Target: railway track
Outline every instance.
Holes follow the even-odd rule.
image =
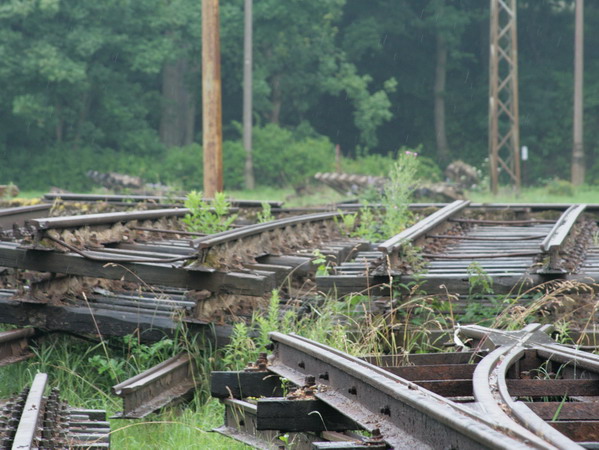
[[[29,233],[28,238],[0,241],[0,267],[37,274],[27,290],[6,289],[0,296],[0,322],[51,329],[64,329],[75,332],[94,330],[102,335],[126,335],[137,329],[148,341],[174,332],[182,320],[196,333],[214,334],[211,330],[211,322],[222,322],[222,311],[250,316],[255,305],[290,278],[296,280],[299,286],[316,271],[312,262],[314,249],[332,260],[343,260],[367,243],[342,236],[336,222],[343,213],[317,213],[280,219],[266,223],[240,226],[229,231],[207,236],[182,230],[178,221],[188,210],[170,209],[123,212],[29,219],[25,225]],[[224,325],[212,337],[222,342],[229,328]]]
[[[211,394],[225,403],[225,425],[216,431],[258,448],[275,448],[280,441],[279,436],[286,435],[293,448],[469,448],[595,448],[599,442],[597,430],[599,392],[595,378],[599,376],[599,356],[554,343],[547,335],[548,328],[533,324],[518,332],[506,332],[474,326],[462,327],[459,331],[463,339],[470,338],[472,347],[469,352],[405,355],[392,355],[357,358],[313,341],[293,335],[271,333],[272,355],[263,358],[262,367],[240,372],[213,372]],[[281,379],[289,380],[295,386],[285,395]]]
[[[51,330],[121,336],[135,332],[149,342],[174,334],[182,322],[194,334],[214,335],[221,346],[230,331],[226,314],[240,318],[248,317],[263,304],[273,288],[283,287],[285,299],[300,298],[316,284],[318,290],[342,295],[355,292],[387,297],[391,284],[421,282],[430,294],[440,287],[453,293],[472,293],[471,278],[477,274],[491,279],[495,293],[506,293],[518,286],[534,286],[549,280],[595,280],[599,278],[599,246],[595,243],[597,205],[523,206],[492,205],[487,208],[459,201],[439,208],[430,215],[431,205],[414,205],[423,220],[385,242],[371,243],[346,237],[337,223],[345,212],[315,211],[262,224],[241,224],[228,231],[207,236],[184,230],[179,220],[188,210],[176,208],[46,218],[15,215],[1,226],[8,231],[0,237],[0,292],[0,322]],[[296,337],[273,334],[274,356],[260,360],[249,372],[213,375],[213,395],[224,399],[226,410],[225,426],[219,431],[259,447],[270,448],[283,433],[301,448],[442,448],[448,445],[458,448],[575,448],[566,445],[599,445],[588,422],[599,421],[592,406],[560,406],[568,420],[545,423],[563,397],[570,403],[586,403],[583,398],[599,396],[587,378],[599,378],[596,360],[544,340],[538,330],[526,329],[515,338],[493,330],[463,327],[461,339],[473,341],[473,351],[455,356],[412,356],[409,364],[398,355],[366,360],[351,358],[325,346]],[[123,417],[142,417],[190,394],[196,387],[197,369],[188,355],[180,355],[113,388],[123,399]],[[30,355],[17,331],[8,345],[0,333],[0,358],[24,358]],[[333,269],[332,274],[315,276],[314,251],[324,256]],[[280,378],[290,379],[297,388],[293,397],[284,396]],[[124,203],[161,200],[118,198],[104,200]],[[537,378],[543,369],[560,376]],[[568,367],[585,367],[584,376]],[[247,397],[267,397],[255,403]],[[42,207],[30,214],[44,214]],[[525,407],[537,414],[528,416]]]
[[[106,412],[99,410],[84,410],[70,407],[60,399],[60,393],[58,389],[48,389],[48,374],[38,373],[35,377],[30,387],[26,388],[20,395],[0,402],[0,444],[1,448],[26,449],[48,448],[59,449],[104,449],[110,447],[110,424],[106,420]]]
[[[530,217],[530,211],[521,219],[483,219],[468,217],[478,210],[464,201],[457,201],[440,209],[387,241],[374,245],[368,252],[358,253],[355,260],[339,266],[331,276],[318,278],[318,287],[325,292],[335,290],[339,296],[355,292],[378,294],[384,294],[392,280],[405,284],[417,281],[430,293],[441,289],[463,294],[471,292],[469,280],[480,273],[491,279],[496,293],[509,293],[516,286],[527,288],[555,279],[597,280],[596,253],[593,237],[597,228],[595,221],[583,216],[588,205],[569,205],[556,220]]]

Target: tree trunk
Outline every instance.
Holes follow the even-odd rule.
[[[189,71],[187,59],[183,57],[178,60],[166,63],[163,69],[162,78],[162,107],[160,125],[160,134],[161,142],[167,147],[181,146],[191,144],[193,140],[195,128],[195,106],[193,90],[189,88],[186,82],[186,76]]]
[[[57,116],[57,121],[55,129],[55,134],[56,142],[60,144],[61,143],[63,142],[64,134],[64,119],[62,116],[62,107],[59,103],[55,106],[56,118]]]
[[[272,105],[270,122],[278,125],[280,122],[280,115],[282,103],[282,96],[280,82],[281,84],[281,77],[278,73],[272,77],[272,88],[271,101]]]
[[[437,150],[437,154],[438,162],[445,166],[449,161],[449,150],[446,133],[445,122],[445,93],[447,62],[447,54],[448,54],[446,41],[441,33],[437,33],[437,47],[436,72],[434,90],[434,105],[435,131]]]

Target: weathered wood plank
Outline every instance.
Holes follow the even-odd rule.
[[[526,405],[536,414],[545,420],[553,420],[554,416],[558,420],[594,420],[599,421],[599,402],[526,402]]]

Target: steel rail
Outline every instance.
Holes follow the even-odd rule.
[[[270,337],[276,346],[270,360],[269,370],[290,380],[297,385],[303,385],[305,376],[314,376],[319,384],[314,396],[334,407],[368,431],[379,429],[385,442],[395,448],[530,448],[529,433],[524,434],[514,427],[499,430],[496,425],[475,411],[446,399],[373,365],[318,343],[296,336],[272,333]]]
[[[11,227],[14,225],[23,226],[26,220],[42,217],[51,209],[51,205],[47,204],[38,204],[40,205],[35,205],[2,209],[0,209],[0,227]]]
[[[174,203],[183,203],[188,198],[181,196],[172,196],[130,195],[108,195],[86,194],[79,194],[65,193],[61,194],[47,193],[42,197],[46,200],[53,201],[59,199],[63,201],[94,202],[99,201],[124,203],[141,202],[155,202],[163,204]],[[228,199],[229,203],[233,206],[242,208],[261,207],[263,203],[267,203],[272,207],[279,207],[283,205],[283,202],[275,201],[238,200],[232,199]],[[211,199],[205,199],[207,202]]]
[[[40,438],[39,434],[41,422],[43,418],[44,408],[43,400],[44,392],[47,383],[48,375],[44,373],[38,373],[35,377],[28,394],[13,441],[12,449],[28,449],[37,448],[35,441]]]
[[[221,272],[210,272],[187,267],[175,267],[171,264],[165,263],[141,263],[122,261],[115,261],[112,265],[101,261],[92,261],[74,253],[64,253],[20,248],[17,243],[5,242],[0,242],[0,266],[44,272],[61,273],[66,274],[153,284],[158,285],[200,290],[205,289],[215,292],[224,292],[248,295],[261,295],[275,288],[274,274],[261,273]]]
[[[184,397],[196,388],[196,369],[192,356],[186,353],[181,353],[127,380],[112,387],[114,393],[123,398],[123,412],[115,417],[128,418],[142,418],[155,411],[167,405]]]
[[[414,242],[418,239],[424,237],[428,233],[439,230],[444,223],[449,219],[454,216],[467,207],[470,202],[465,200],[458,200],[449,204],[398,234],[378,245],[377,249],[382,252],[387,258],[392,266],[399,264],[400,254],[402,245],[408,242]]]
[[[550,258],[549,263],[549,270],[560,270],[560,252],[572,230],[574,225],[578,219],[585,210],[588,205],[582,204],[579,205],[573,205],[562,214],[540,245],[542,251],[549,254]]]
[[[192,241],[192,246],[199,249],[204,249],[242,239],[250,236],[254,236],[275,230],[315,222],[333,220],[344,215],[342,212],[331,212],[327,213],[321,213],[298,216],[275,220],[268,222],[259,224],[255,224],[206,236]]]
[[[37,219],[29,219],[26,224],[36,230],[47,230],[54,229],[75,228],[84,226],[101,225],[105,225],[132,221],[155,220],[165,217],[181,217],[190,212],[188,208],[172,208],[168,209],[162,209],[142,211],[91,214],[83,215],[58,217]]]
[[[503,427],[516,428],[520,434],[526,436],[530,444],[536,448],[548,448],[569,449],[582,448],[574,442],[548,425],[528,409],[528,414],[522,412],[521,406],[511,399],[506,382],[506,371],[523,355],[525,342],[534,335],[528,334],[523,336],[519,343],[498,347],[478,364],[474,372],[472,381],[474,398],[482,407],[486,414]],[[515,422],[512,416],[507,411],[513,414],[524,415],[526,419],[522,424]],[[535,330],[528,327],[530,332]]]
[[[36,333],[33,327],[13,330],[0,332],[0,367],[27,359],[34,355],[28,350],[28,339]]]
[[[489,375],[489,380],[493,380],[492,387],[495,398],[495,413],[504,416],[508,415],[544,440],[553,444],[557,448],[582,448],[573,441],[580,441],[583,447],[594,448],[598,442],[585,442],[598,440],[594,427],[599,416],[595,408],[586,408],[584,403],[563,403],[568,392],[572,395],[592,396],[596,397],[598,392],[596,377],[599,372],[599,356],[556,343],[546,334],[553,329],[548,325],[531,324],[519,332],[506,332],[473,325],[461,327],[460,332],[465,335],[481,341],[479,346],[496,347],[495,351],[481,362],[475,371],[475,376]],[[514,400],[514,393],[509,391],[516,380],[507,379],[508,372],[515,368],[518,373],[520,361],[525,361],[536,358],[536,362],[524,363],[526,367],[545,367],[545,363],[557,363],[561,365],[557,371],[562,373],[563,379],[537,380],[538,383],[550,382],[551,388],[531,385],[523,396],[564,396],[562,402],[527,403]],[[481,393],[486,384],[473,378],[475,400],[483,403],[488,392]],[[538,416],[538,412],[542,413],[549,422]],[[563,407],[565,417],[562,420],[560,410]],[[494,408],[490,407],[483,405],[487,411]],[[561,419],[556,420],[558,413]]]

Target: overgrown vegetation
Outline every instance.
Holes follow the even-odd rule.
[[[412,215],[409,209],[416,181],[419,177],[419,170],[420,164],[417,153],[405,149],[399,154],[397,159],[393,164],[388,174],[388,180],[385,184],[383,190],[374,197],[382,207],[380,218],[369,206],[368,201],[363,201],[364,206],[360,211],[359,224],[354,234],[372,242],[376,242],[390,238],[404,229],[411,223]]]
[[[186,214],[182,220],[187,227],[188,231],[209,234],[217,233],[228,230],[237,217],[237,214],[229,214],[230,204],[224,192],[219,192],[215,193],[214,199],[210,201],[205,201],[201,192],[193,191],[188,194],[185,203],[185,207],[189,209],[190,213]]]

